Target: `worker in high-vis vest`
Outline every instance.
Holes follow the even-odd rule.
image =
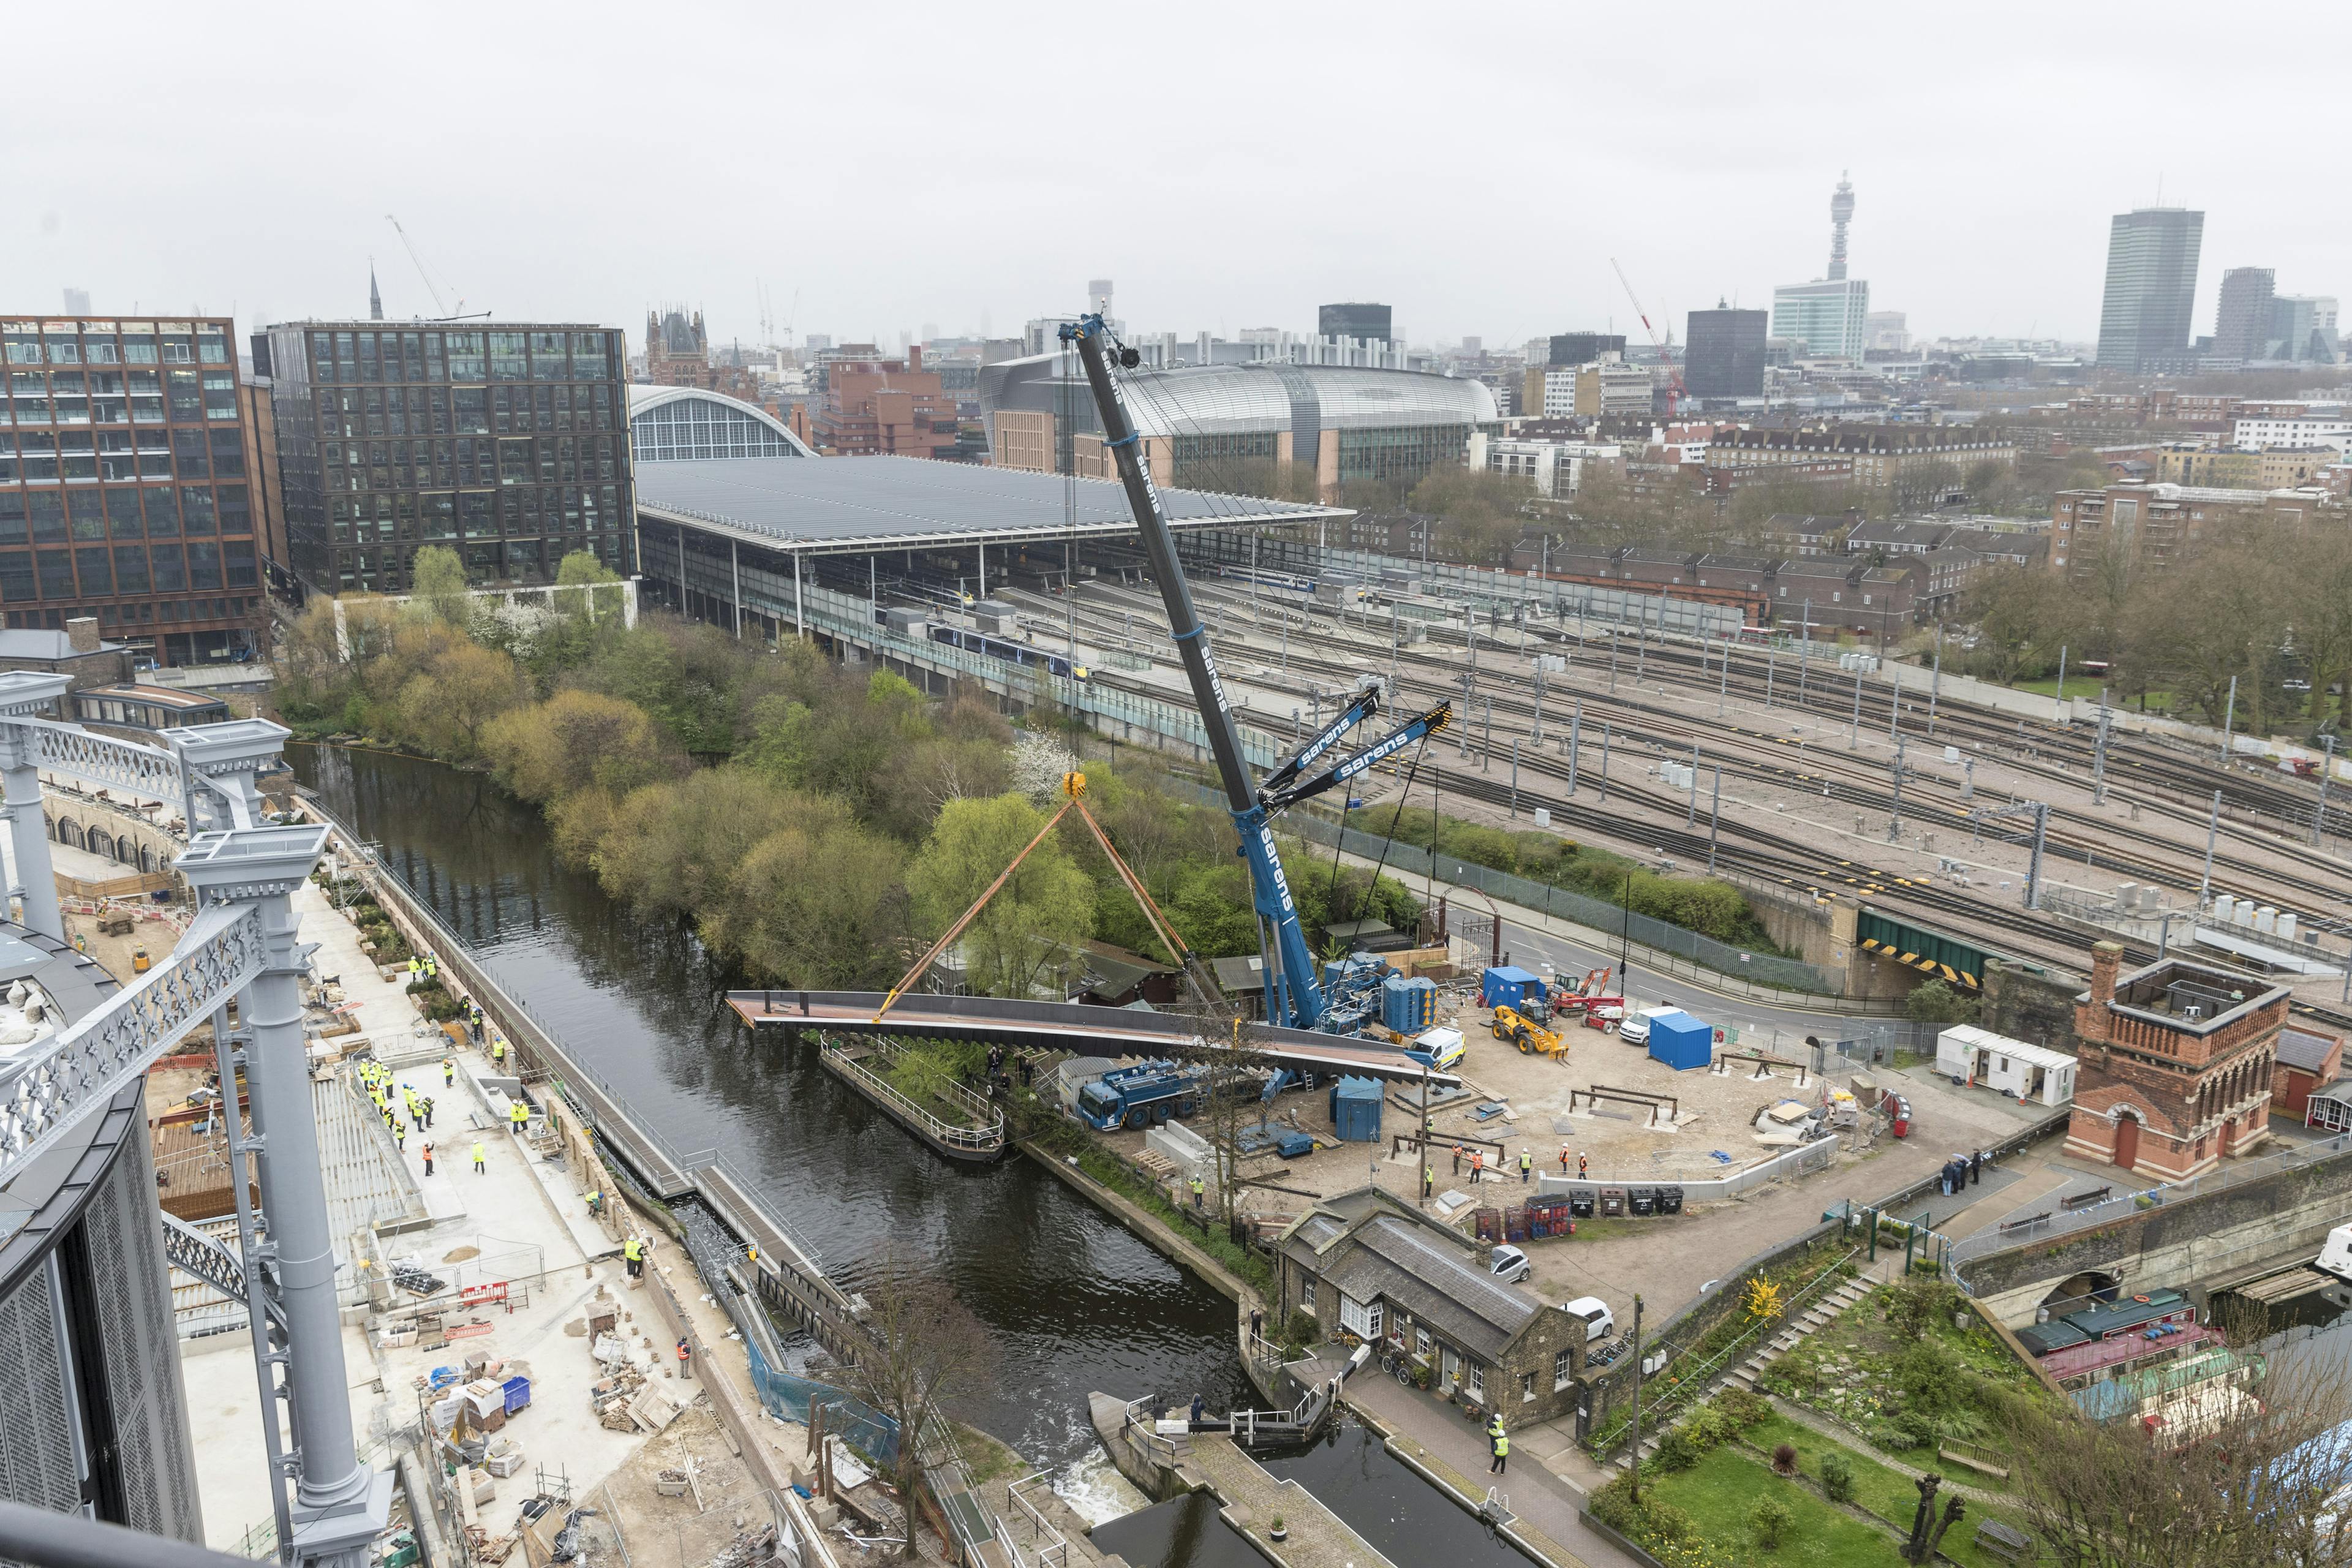
[[[454,1058],[445,1057],[441,1064],[445,1079],[445,1088],[454,1088],[455,1065]]]
[[[1424,1185],[1423,1195],[1425,1199],[1433,1194],[1434,1175],[1433,1163],[1424,1162]]]
[[[504,1037],[494,1033],[492,1039],[491,1055],[494,1065],[504,1067],[507,1052],[507,1043]]]
[[[413,954],[405,965],[413,982],[422,977],[424,967],[421,960]]]
[[[642,1239],[633,1236],[625,1242],[624,1258],[627,1275],[631,1278],[640,1278],[643,1272],[644,1247]]]
[[[1523,1185],[1529,1181],[1532,1163],[1532,1155],[1529,1150],[1523,1147],[1518,1158]]]
[[[1509,1448],[1509,1440],[1498,1425],[1491,1433],[1493,1458],[1490,1467],[1490,1474],[1505,1474]]]
[[[1193,1205],[1197,1211],[1203,1207],[1204,1185],[1201,1178],[1196,1175],[1190,1179],[1189,1185]]]
[[[485,1163],[486,1144],[478,1139],[472,1142],[470,1153],[474,1171],[478,1173],[484,1173],[486,1170]]]
[[[586,1194],[585,1201],[588,1211],[593,1217],[601,1213],[601,1190],[592,1190]]]
[[[510,1127],[519,1136],[524,1133],[530,1113],[528,1107],[523,1101],[516,1100],[510,1107],[509,1117]]]

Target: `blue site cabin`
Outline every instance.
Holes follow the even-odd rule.
[[[1713,1032],[1710,1026],[1692,1016],[1679,1011],[1654,1016],[1650,1020],[1648,1056],[1678,1071],[1710,1067],[1713,1056]]]
[[[1500,1005],[1521,1006],[1530,1000],[1540,1004],[1547,994],[1542,979],[1527,970],[1512,965],[1486,967],[1482,973],[1481,1004],[1489,1008]]]
[[[1379,1080],[1365,1077],[1342,1076],[1330,1089],[1330,1110],[1336,1137],[1346,1142],[1376,1142],[1381,1134],[1383,1089]]]

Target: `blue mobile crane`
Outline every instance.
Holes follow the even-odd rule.
[[[1098,312],[1062,326],[1059,337],[1076,348],[1098,411],[1106,447],[1112,453],[1168,616],[1171,631],[1195,699],[1251,880],[1266,979],[1266,1019],[1297,1028],[1337,1030],[1356,1022],[1357,1008],[1335,1016],[1327,1003],[1274,842],[1271,821],[1289,806],[1346,783],[1378,763],[1445,728],[1453,716],[1447,702],[1409,720],[1375,742],[1319,772],[1312,772],[1349,731],[1375,715],[1381,705],[1380,687],[1370,684],[1261,784],[1251,781],[1239,736],[1154,485],[1139,454],[1138,438],[1112,371],[1112,360],[1131,370],[1140,359],[1133,349],[1115,343]]]

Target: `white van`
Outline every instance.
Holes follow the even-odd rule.
[[[1684,1011],[1677,1007],[1663,1006],[1643,1009],[1622,1019],[1616,1027],[1619,1037],[1627,1044],[1646,1046],[1653,1020],[1660,1017],[1680,1016]]]
[[[2352,1224],[2331,1228],[2314,1266],[2320,1270],[2341,1279],[2352,1279]]]
[[[1607,1338],[1614,1332],[1613,1316],[1606,1303],[1597,1297],[1584,1297],[1567,1303],[1560,1310],[1586,1323],[1586,1339],[1588,1343]]]

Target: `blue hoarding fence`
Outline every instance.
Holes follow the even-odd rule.
[[[747,1342],[752,1383],[763,1405],[773,1416],[809,1425],[812,1405],[824,1406],[826,1432],[842,1437],[851,1447],[887,1468],[895,1468],[898,1459],[898,1425],[839,1387],[769,1367],[757,1346]]]

